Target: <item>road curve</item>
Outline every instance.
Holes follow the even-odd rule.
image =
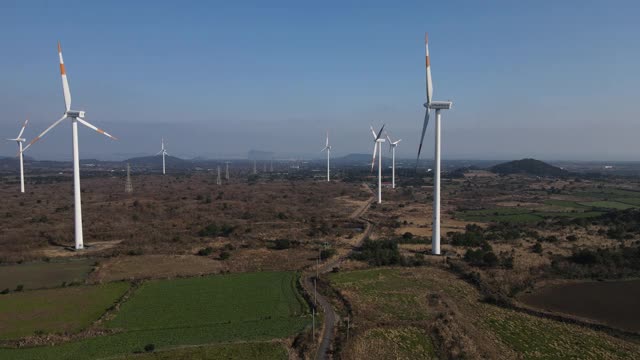
[[[324,323],[321,340],[316,353],[316,360],[324,360],[328,358],[327,352],[330,348],[337,320],[337,315],[330,303],[323,295],[317,292],[316,307],[321,307],[324,314]],[[363,207],[353,214],[350,218],[358,218],[366,223],[366,227],[354,248],[359,247],[362,243],[371,233],[373,226],[370,221],[362,217],[374,200],[373,195]],[[321,265],[317,272],[323,274],[329,272],[335,267],[339,266],[341,262],[345,260],[353,251],[353,249],[348,253],[331,260]],[[314,290],[313,281],[314,274],[312,272],[306,274],[303,280],[303,287],[312,299]]]

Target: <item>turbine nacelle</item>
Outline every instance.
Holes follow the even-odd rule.
[[[65,115],[70,118],[84,118],[85,116],[85,111],[81,111],[69,110],[65,112]]]
[[[442,110],[448,110],[452,108],[452,102],[450,101],[433,101],[429,104],[425,103],[424,105],[427,109]]]

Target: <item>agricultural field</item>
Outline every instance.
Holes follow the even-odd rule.
[[[8,294],[0,296],[0,339],[5,340],[40,334],[53,333],[75,333],[91,325],[129,289],[129,283],[119,282],[109,284],[90,286],[81,286],[53,289],[26,291]]]
[[[182,348],[149,353],[144,353],[126,356],[127,359],[138,360],[241,360],[250,359],[273,360],[284,360],[288,359],[287,349],[280,343],[276,342],[245,342],[241,343],[234,343]]]
[[[63,285],[78,284],[84,283],[93,269],[96,260],[81,258],[77,259],[72,259],[53,261],[27,263],[11,265],[0,265],[0,290],[4,289],[13,290],[21,284],[24,290],[28,290],[59,287]]]
[[[626,359],[640,356],[640,344],[632,341],[626,341],[580,326],[562,323],[491,305],[481,301],[482,297],[474,287],[448,272],[436,267],[420,267],[416,268],[380,268],[345,272],[329,275],[328,280],[347,300],[353,308],[351,336],[353,340],[344,346],[345,358],[356,359],[362,354],[370,354],[370,359],[387,359],[391,350],[395,359],[428,358],[454,352],[463,357],[478,358],[512,359],[521,356],[526,359]],[[416,300],[406,303],[398,300],[398,309],[390,309],[388,298]],[[379,348],[391,338],[395,344],[389,348]]]
[[[60,359],[93,359],[144,352],[145,347],[151,346],[158,350],[168,350],[178,347],[225,343],[241,341],[256,342],[287,338],[300,332],[310,324],[309,312],[296,287],[297,274],[284,272],[276,273],[262,273],[234,274],[171,280],[156,280],[143,283],[120,306],[113,316],[104,320],[104,325],[99,327],[107,331],[107,335],[84,338],[52,346],[15,349],[0,349],[0,357],[23,359],[55,358]],[[254,352],[280,357],[281,351],[258,345]],[[188,350],[175,350],[184,353]]]

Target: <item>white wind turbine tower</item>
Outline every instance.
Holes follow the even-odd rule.
[[[219,165],[217,167],[217,178],[216,183],[217,185],[221,185],[222,184],[221,175],[221,169]]]
[[[23,155],[23,143],[27,140],[21,137],[23,133],[28,122],[26,119],[19,133],[15,139],[8,139],[6,140],[12,141],[16,141],[18,145],[19,150],[18,154],[19,158],[20,178],[21,189],[21,193],[25,193],[24,182],[24,178]]]
[[[321,152],[326,150],[327,152],[327,182],[331,181],[330,180],[330,156],[331,148],[332,148],[329,144],[329,133],[327,132],[326,140],[326,144],[324,148],[321,151]]]
[[[163,175],[166,174],[165,169],[165,156],[169,154],[168,153],[166,150],[164,142],[164,140],[162,137],[161,142],[161,150],[155,155],[162,155],[162,165]]]
[[[229,172],[229,162],[227,161],[226,163],[225,161],[226,167],[225,179],[228,181],[230,179]]]
[[[392,153],[392,188],[396,189],[395,188],[395,152],[396,148],[398,145],[402,140],[403,139],[398,139],[397,141],[393,142],[389,136],[388,133],[386,136],[389,143],[390,149]]]
[[[436,255],[440,255],[440,194],[441,156],[440,152],[441,146],[441,110],[447,110],[452,108],[452,101],[432,101],[433,93],[433,86],[431,77],[429,52],[428,45],[428,37],[425,33],[426,63],[426,103],[423,104],[426,110],[417,157],[416,168],[417,169],[418,162],[424,139],[425,134],[429,120],[429,114],[431,109],[435,110],[436,121],[435,128],[434,185],[433,220],[432,239],[432,254]]]
[[[23,152],[40,139],[48,132],[64,120],[71,119],[72,131],[73,159],[74,179],[74,201],[75,223],[75,249],[79,250],[84,248],[83,241],[82,215],[81,208],[81,198],[80,179],[79,160],[78,137],[78,123],[86,126],[114,140],[118,140],[115,137],[98,128],[84,120],[85,112],[81,111],[71,110],[71,96],[60,44],[58,41],[58,51],[63,90],[65,105],[65,111],[63,116],[30,142],[23,150]]]
[[[380,130],[376,135],[376,133],[372,126],[370,128],[374,138],[374,143],[373,158],[371,167],[371,171],[373,171],[377,151],[379,153],[378,172],[378,203],[381,203],[381,191],[382,169],[382,144],[386,140],[381,136],[385,126],[384,123]]]

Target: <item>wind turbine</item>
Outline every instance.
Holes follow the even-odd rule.
[[[329,144],[329,133],[327,132],[326,140],[326,144],[324,148],[321,151],[321,152],[326,150],[327,152],[327,182],[331,181],[330,180],[330,156],[331,148],[332,148]]]
[[[161,144],[161,150],[155,155],[162,155],[162,162],[163,168],[162,166],[163,171],[163,175],[166,174],[165,169],[165,155],[168,155],[168,153],[166,150],[164,143],[164,139],[162,137]]]
[[[398,139],[397,141],[393,142],[387,133],[386,137],[389,143],[390,148],[389,148],[392,153],[392,188],[396,189],[395,188],[395,152],[396,148],[398,145],[402,140],[403,139]]]
[[[8,139],[6,140],[12,141],[16,141],[18,145],[19,151],[18,156],[19,156],[20,178],[21,189],[21,193],[25,193],[24,184],[24,180],[23,157],[23,144],[21,144],[27,140],[21,137],[23,133],[28,122],[26,119],[19,133],[15,139]]]
[[[425,33],[426,65],[426,103],[423,104],[426,109],[416,163],[417,170],[418,162],[423,144],[425,133],[428,125],[430,110],[435,109],[435,153],[434,160],[435,164],[434,169],[434,192],[432,242],[432,254],[436,255],[440,255],[440,192],[441,156],[440,152],[441,148],[441,110],[449,110],[452,106],[452,101],[432,101],[433,93],[433,86],[431,76],[429,51],[428,46],[428,37]]]
[[[78,123],[86,126],[114,140],[118,140],[115,137],[96,127],[85,120],[85,111],[81,111],[71,110],[71,95],[63,59],[60,42],[58,42],[58,51],[63,90],[65,105],[65,111],[63,116],[30,142],[22,151],[26,151],[29,147],[39,140],[48,132],[64,120],[71,119],[72,129],[73,163],[74,175],[74,201],[75,223],[75,249],[79,250],[84,248],[83,239],[80,179],[79,160],[78,137]]]
[[[376,155],[377,150],[379,154],[378,173],[378,203],[381,203],[381,190],[382,168],[382,144],[386,140],[381,136],[385,125],[383,125],[380,130],[376,135],[376,133],[372,126],[370,128],[374,138],[374,143],[373,158],[371,166],[371,171],[373,171]]]

